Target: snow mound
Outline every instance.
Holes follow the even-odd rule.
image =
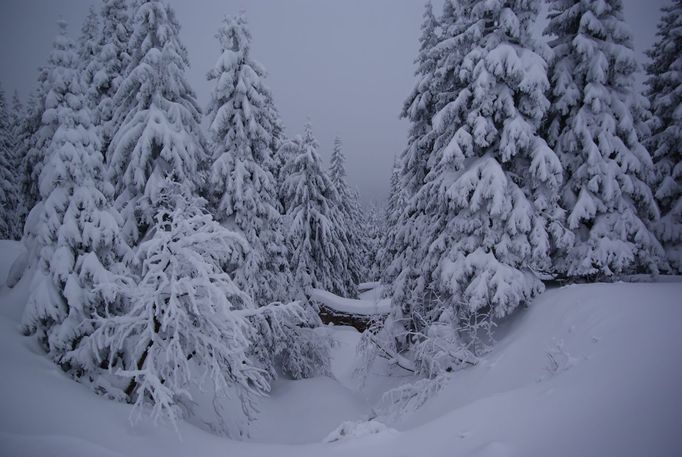
[[[310,292],[311,298],[328,308],[334,311],[342,313],[349,314],[368,316],[380,314],[387,314],[390,310],[390,301],[387,299],[353,299],[341,297],[327,291],[313,288]]]

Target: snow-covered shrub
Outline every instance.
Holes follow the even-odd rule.
[[[161,206],[145,240],[139,245],[134,261],[139,274],[139,282],[131,295],[129,307],[121,314],[102,315],[93,338],[99,352],[108,356],[107,366],[128,382],[125,392],[134,405],[138,418],[148,404],[153,418],[168,417],[174,423],[183,415],[181,406],[191,403],[191,387],[201,388],[208,382],[218,395],[235,394],[242,402],[243,411],[249,418],[254,412],[253,397],[269,391],[267,374],[248,357],[254,336],[254,328],[240,312],[254,307],[251,298],[240,290],[223,270],[223,265],[239,262],[249,246],[241,236],[224,228],[204,212],[198,199],[186,196],[186,189],[168,182],[160,200]]]
[[[308,378],[317,375],[329,373],[329,362],[330,340],[315,330],[321,323],[318,315],[312,307],[299,302],[294,302],[287,304],[273,304],[261,307],[247,317],[254,327],[258,336],[251,350],[263,368],[274,378],[278,373],[294,379]]]
[[[552,344],[547,348],[546,353],[547,360],[545,368],[549,375],[552,376],[557,374],[570,368],[575,364],[576,360],[565,348],[565,344],[563,340],[554,340]]]
[[[360,438],[376,434],[389,434],[393,435],[398,433],[397,430],[388,427],[384,424],[374,419],[371,419],[366,421],[347,421],[343,423],[323,439],[323,443],[331,443],[349,440],[356,438]]]
[[[374,408],[374,412],[379,419],[394,421],[421,408],[426,402],[434,397],[445,387],[452,377],[451,373],[443,373],[433,378],[423,378],[400,386],[389,390],[383,394]]]

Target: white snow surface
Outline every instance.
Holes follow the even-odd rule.
[[[335,311],[349,314],[364,315],[386,314],[390,312],[390,300],[381,298],[380,294],[375,293],[376,289],[364,292],[360,295],[360,299],[356,299],[341,297],[327,291],[314,288],[310,290],[310,295],[312,299]]]
[[[682,283],[658,283],[574,285],[547,291],[527,309],[517,312],[499,333],[499,345],[478,366],[455,373],[448,386],[421,409],[394,422],[366,423],[375,395],[358,390],[352,375],[358,333],[347,327],[328,328],[336,340],[332,363],[333,376],[299,381],[278,380],[270,397],[262,400],[260,419],[252,425],[250,440],[241,442],[210,434],[187,423],[179,423],[180,439],[170,426],[142,422],[133,428],[128,419],[132,407],[96,396],[87,388],[69,379],[44,356],[33,341],[19,333],[19,317],[28,292],[28,281],[24,279],[14,289],[0,289],[0,366],[0,455],[16,457],[229,456],[374,456],[478,456],[672,456],[680,452],[679,426],[682,422],[682,356]],[[15,242],[0,241],[0,285],[19,250]],[[397,379],[375,375],[370,384],[391,387]],[[344,440],[323,443],[343,423]],[[558,369],[550,369],[548,353],[558,361]]]

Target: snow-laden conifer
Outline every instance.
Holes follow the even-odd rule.
[[[556,257],[556,270],[569,277],[607,277],[621,273],[656,270],[662,252],[659,244],[647,223],[658,218],[658,210],[648,183],[652,169],[652,160],[638,135],[641,118],[638,109],[640,101],[635,90],[635,77],[638,65],[633,49],[631,35],[624,21],[621,1],[586,2],[575,0],[554,0],[549,3],[549,23],[545,31],[552,39],[550,43],[554,54],[550,72],[551,89],[546,138],[561,160],[565,176],[561,192],[561,205],[566,211],[567,226],[574,234],[574,244]]]
[[[362,216],[357,193],[348,185],[345,164],[345,157],[341,137],[336,137],[330,161],[329,178],[336,191],[337,204],[342,211],[344,224],[340,229],[345,230],[349,245],[348,250],[349,255],[347,267],[351,276],[356,284],[365,281],[368,273],[367,266],[362,262],[369,248],[362,224]]]
[[[439,55],[434,72],[440,79],[437,95],[446,101],[432,119],[432,132],[427,135],[433,143],[433,151],[428,155],[425,182],[410,200],[397,225],[397,252],[387,275],[396,279],[392,290],[395,312],[417,346],[418,363],[428,365],[443,349],[433,341],[441,341],[443,347],[457,348],[460,323],[485,312],[492,317],[504,317],[544,289],[535,272],[548,269],[552,234],[563,240],[556,198],[562,174],[560,161],[537,132],[549,104],[544,94],[549,88],[543,49],[532,37],[531,27],[538,17],[540,1],[512,1],[503,3],[471,0],[460,4],[450,3],[451,24],[443,26],[444,36],[436,48]]]
[[[286,177],[283,186],[283,196],[286,203],[285,212],[285,224],[288,228],[289,261],[298,295],[304,295],[311,287],[324,289],[342,296],[356,296],[355,284],[347,268],[349,243],[346,234],[343,230],[343,213],[336,203],[335,189],[322,167],[320,158],[317,151],[319,145],[313,135],[311,124],[307,122],[303,137],[298,136],[284,143],[282,148],[287,160],[283,172]]]
[[[79,67],[81,73],[86,94],[89,96],[89,88],[93,81],[95,69],[94,65],[94,61],[100,50],[102,33],[99,13],[91,6],[82,27],[77,46],[78,47]],[[88,96],[88,106],[92,111],[96,106],[94,100]]]
[[[287,299],[290,279],[288,274],[287,255],[279,206],[276,181],[272,174],[273,146],[279,125],[272,110],[270,91],[265,84],[265,73],[262,67],[250,57],[251,36],[244,16],[226,18],[217,35],[221,53],[214,67],[208,74],[209,80],[215,82],[207,113],[209,121],[209,146],[213,159],[208,185],[210,197],[215,207],[216,219],[241,233],[251,246],[244,263],[233,273],[235,282],[260,305]]]
[[[386,231],[385,210],[378,207],[376,203],[370,203],[362,213],[361,225],[366,241],[366,249],[364,253],[363,262],[367,272],[366,282],[378,281],[380,277],[380,264],[379,257],[382,247]]]
[[[438,20],[434,15],[432,2],[428,1],[425,6],[419,41],[420,45],[417,56],[414,61],[416,65],[416,83],[404,103],[400,115],[410,123],[407,147],[395,158],[391,177],[389,199],[387,210],[387,234],[382,251],[380,263],[384,281],[390,284],[394,278],[393,270],[388,268],[393,261],[396,250],[396,238],[400,229],[397,224],[399,219],[407,209],[406,203],[413,197],[422,185],[427,172],[427,161],[432,148],[432,140],[430,136],[432,119],[436,111],[437,94],[435,68],[437,57],[433,50],[441,38],[442,29],[447,28],[447,23],[441,28]],[[446,0],[444,7],[446,11],[450,6],[450,0]],[[444,13],[443,19],[448,19]]]
[[[47,149],[39,183],[41,199],[32,212],[35,223],[35,252],[39,261],[23,318],[24,331],[28,334],[35,334],[42,346],[54,360],[77,375],[93,372],[98,366],[97,358],[79,350],[94,329],[93,316],[121,306],[123,278],[118,269],[120,258],[127,252],[119,233],[119,217],[111,208],[107,198],[111,190],[104,180],[104,167],[98,139],[93,126],[78,68],[78,57],[73,42],[65,35],[66,24],[60,22],[59,51],[53,55],[51,70],[47,76],[50,90],[46,98],[46,107],[43,117],[44,124],[57,126]]]
[[[677,272],[682,272],[682,1],[674,0],[662,9],[663,15],[658,25],[657,41],[648,53],[651,61],[647,68],[647,94],[651,104],[652,118],[650,123],[652,134],[647,144],[654,160],[656,177],[654,191],[662,215],[655,227],[659,240],[664,244],[670,266]]]
[[[15,239],[17,236],[17,228],[19,221],[19,191],[15,165],[15,147],[14,132],[11,113],[7,106],[3,88],[0,85],[0,239]]]
[[[128,50],[128,43],[130,36],[131,16],[135,13],[125,0],[103,0],[100,12],[101,31],[99,35],[95,53],[86,69],[86,75],[90,75],[89,86],[89,95],[94,106],[94,113],[99,127],[102,140],[102,146],[105,152],[118,126],[113,120],[114,107],[114,97],[127,70],[130,58]]]
[[[135,245],[145,234],[147,227],[154,223],[161,183],[168,179],[187,185],[188,192],[195,191],[198,185],[197,163],[205,159],[200,121],[200,111],[193,92],[184,74],[188,66],[187,51],[178,38],[179,25],[171,8],[160,1],[142,1],[134,14],[132,35],[129,44],[132,55],[125,77],[121,82],[113,101],[115,108],[113,122],[119,126],[112,139],[107,152],[110,180],[116,187],[117,205],[124,219],[124,234]]]
[[[408,199],[412,197],[423,184],[427,171],[427,161],[431,151],[432,143],[429,133],[432,128],[432,119],[436,112],[438,97],[442,97],[436,86],[436,66],[438,54],[434,52],[434,48],[439,42],[441,38],[438,20],[434,16],[432,4],[429,0],[426,4],[421,28],[420,45],[415,63],[417,67],[415,73],[417,82],[403,105],[401,117],[410,121],[410,128],[407,147],[400,158],[399,190],[405,193]],[[447,9],[451,1],[447,0],[445,8]],[[448,27],[447,23],[442,27]]]
[[[48,77],[63,58],[65,51],[65,38],[59,34],[53,42],[51,51],[48,57],[48,62],[40,68],[36,89],[32,92],[28,104],[26,118],[24,124],[25,131],[23,137],[22,149],[24,150],[22,165],[22,195],[29,213],[35,205],[40,199],[39,178],[44,164],[46,151],[57,127],[55,118],[45,119],[43,115],[47,108],[48,102],[47,98],[53,89],[53,83]]]

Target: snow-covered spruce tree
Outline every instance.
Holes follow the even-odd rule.
[[[89,87],[92,83],[94,75],[94,68],[92,64],[95,58],[99,53],[99,49],[101,40],[101,27],[99,15],[95,9],[91,6],[82,26],[80,35],[78,41],[78,48],[79,66],[87,94]],[[95,107],[92,100],[88,98],[89,109],[93,110]]]
[[[113,100],[128,67],[130,58],[128,50],[128,43],[131,33],[129,29],[131,20],[130,15],[134,12],[125,0],[103,0],[100,13],[101,29],[96,53],[86,69],[86,75],[92,75],[89,84],[89,94],[101,135],[103,150],[107,151],[113,135],[119,126],[113,121],[114,105]]]
[[[454,94],[453,98],[433,117],[433,151],[428,159],[428,173],[422,186],[408,204],[410,212],[403,212],[396,241],[400,245],[393,265],[395,277],[393,292],[395,318],[410,335],[407,341],[414,343],[418,369],[431,376],[461,361],[456,356],[462,324],[483,314],[498,318],[504,317],[542,291],[543,286],[534,271],[549,269],[550,234],[562,235],[556,197],[561,180],[560,161],[537,132],[549,104],[545,94],[549,87],[543,50],[532,36],[531,28],[538,16],[540,1],[515,0],[502,3],[471,0],[453,8],[455,24],[448,27],[450,51],[438,59],[436,71],[450,73],[448,84],[439,88],[439,94]],[[409,261],[416,256],[418,262]]]
[[[658,238],[664,245],[668,261],[673,271],[682,273],[682,107],[682,39],[682,0],[673,0],[671,4],[663,8],[663,16],[658,26],[657,41],[648,53],[651,61],[647,68],[647,94],[650,101],[652,114],[651,126],[652,134],[647,145],[654,159],[656,177],[654,191],[662,215],[655,227]]]
[[[384,235],[386,231],[386,225],[384,217],[385,210],[380,209],[376,203],[371,203],[365,208],[361,222],[362,228],[367,241],[367,247],[364,254],[363,263],[367,269],[366,281],[377,281],[380,277],[380,268],[378,258],[380,254]]]
[[[273,155],[271,162],[270,160],[271,172],[274,178],[279,193],[284,177],[281,172],[286,161],[284,157],[279,154],[281,147],[285,140],[284,125],[271,93],[268,102],[268,106],[271,113],[270,117],[272,120],[273,125],[270,150],[271,148]],[[280,207],[283,208],[283,202],[280,201]]]
[[[430,0],[426,4],[418,54],[415,60],[417,83],[404,103],[401,117],[410,121],[410,128],[407,147],[401,156],[399,162],[400,169],[399,180],[399,187],[401,191],[406,193],[406,198],[411,198],[423,184],[427,171],[427,162],[432,146],[429,133],[432,128],[432,119],[436,112],[436,99],[439,95],[435,86],[436,66],[436,54],[432,51],[439,42],[439,24],[433,13],[433,8]],[[445,4],[446,9],[450,4],[449,0]]]
[[[398,157],[394,157],[393,165],[389,183],[389,193],[384,214],[385,222],[385,233],[382,238],[377,255],[377,264],[381,280],[386,283],[393,279],[386,276],[387,270],[394,258],[396,247],[395,238],[397,229],[396,225],[405,203],[405,194],[400,187],[400,170],[398,166]]]
[[[34,149],[34,141],[38,138],[36,134],[40,127],[43,108],[37,97],[38,91],[34,91],[30,94],[26,104],[17,115],[15,122],[15,158],[17,179],[19,191],[20,206],[19,210],[20,218],[20,225],[17,229],[21,238],[28,215],[36,201],[32,191],[34,186],[37,190],[37,184],[32,182],[33,159],[38,159],[38,155],[32,155],[38,151]]]
[[[23,318],[23,324],[26,334],[36,335],[41,345],[55,361],[78,376],[93,372],[98,366],[97,359],[80,352],[80,347],[94,328],[91,319],[96,315],[120,307],[123,280],[118,271],[118,261],[126,253],[126,247],[119,235],[119,218],[109,205],[107,197],[111,189],[103,180],[104,168],[98,140],[91,119],[78,69],[78,56],[71,40],[66,37],[66,24],[60,21],[60,51],[54,58],[48,78],[50,87],[43,116],[44,123],[55,122],[57,127],[46,152],[46,160],[40,176],[40,208],[36,242],[39,248],[39,262]]]
[[[429,169],[429,157],[433,154],[435,132],[433,132],[432,119],[443,106],[454,99],[463,87],[459,81],[459,68],[466,48],[462,40],[463,30],[466,26],[461,3],[453,0],[445,0],[440,18],[435,19],[430,2],[426,5],[418,54],[415,60],[417,83],[403,105],[401,116],[409,120],[410,128],[407,148],[395,158],[386,217],[388,228],[380,256],[380,270],[387,295],[392,295],[397,276],[410,276],[416,281],[420,275],[418,264],[423,260],[428,245],[422,241],[424,218],[424,205],[426,201],[417,197]],[[420,293],[423,293],[425,281],[421,281]]]
[[[407,148],[395,159],[391,178],[389,200],[387,208],[387,234],[380,258],[380,266],[385,283],[391,283],[395,277],[393,271],[388,266],[393,262],[396,248],[395,241],[399,228],[397,224],[402,213],[406,208],[405,203],[411,199],[422,185],[427,172],[427,160],[432,148],[432,143],[428,134],[431,130],[431,120],[436,111],[435,68],[436,61],[433,49],[439,41],[441,29],[438,20],[434,15],[432,2],[428,1],[425,6],[421,28],[420,44],[417,56],[414,62],[416,66],[415,75],[417,80],[414,87],[405,101],[400,116],[410,122]],[[444,7],[446,11],[451,2],[447,0]]]
[[[265,73],[261,66],[252,60],[250,54],[251,36],[244,16],[226,18],[217,35],[221,49],[221,54],[215,66],[208,74],[208,80],[216,82],[207,111],[209,122],[209,147],[213,160],[209,179],[210,199],[213,203],[216,219],[241,233],[247,240],[251,248],[244,262],[232,274],[236,283],[259,305],[286,300],[290,281],[285,240],[278,200],[276,181],[270,171],[273,158],[272,143],[278,125],[271,110],[271,97],[264,81]]]
[[[17,234],[16,230],[19,220],[19,193],[17,177],[15,174],[14,147],[14,133],[12,126],[11,114],[7,108],[4,91],[0,85],[0,239],[15,239]]]
[[[546,138],[561,160],[565,177],[560,193],[562,206],[567,212],[567,226],[574,234],[574,244],[556,255],[555,266],[559,274],[572,278],[602,278],[624,273],[656,271],[662,249],[647,224],[658,217],[658,209],[647,181],[652,170],[652,159],[637,134],[638,119],[632,112],[638,102],[634,79],[638,66],[632,46],[631,35],[624,21],[621,1],[602,1],[554,0],[549,2],[549,23],[544,33],[553,37],[551,44],[554,54],[549,74],[551,82],[550,107],[547,119]]]
[[[120,126],[115,133],[107,151],[110,180],[116,187],[116,203],[124,219],[124,233],[130,244],[135,245],[144,237],[148,227],[155,222],[157,202],[160,197],[158,184],[168,179],[185,184],[191,193],[199,186],[197,174],[198,162],[205,160],[204,143],[200,126],[200,112],[194,93],[184,75],[188,62],[187,51],[179,40],[179,27],[172,9],[160,1],[141,2],[135,13],[129,48],[132,53],[128,68],[113,100],[115,108],[113,123]]]
[[[29,98],[26,116],[24,123],[25,128],[22,147],[24,151],[22,166],[22,195],[29,213],[40,199],[39,179],[43,166],[47,149],[57,127],[55,118],[44,119],[43,114],[46,110],[47,98],[52,89],[51,82],[48,77],[64,54],[65,39],[62,35],[58,35],[53,43],[47,64],[40,68],[38,77],[37,86]]]
[[[342,296],[351,297],[356,296],[356,286],[348,269],[348,240],[343,227],[343,212],[336,204],[335,189],[322,167],[320,158],[317,151],[319,145],[313,135],[311,123],[306,123],[303,137],[298,136],[283,144],[287,160],[283,172],[286,177],[283,186],[283,196],[286,203],[285,212],[285,224],[288,228],[287,238],[290,256],[289,262],[298,296],[304,297],[310,287],[323,289]]]
[[[364,265],[363,260],[369,248],[366,235],[362,228],[362,216],[359,204],[357,193],[353,191],[347,183],[345,165],[345,158],[341,137],[336,137],[330,161],[329,178],[336,191],[337,205],[342,211],[344,222],[342,229],[346,231],[346,236],[348,240],[348,261],[347,268],[355,284],[365,281],[368,274],[368,265]]]
[[[10,117],[10,127],[12,139],[12,165],[14,178],[17,191],[18,206],[16,210],[18,215],[15,239],[20,239],[22,235],[23,227],[27,210],[22,194],[23,170],[23,162],[25,151],[24,145],[25,141],[24,137],[26,130],[25,124],[26,118],[26,109],[17,92],[15,91],[12,98],[12,109]]]

